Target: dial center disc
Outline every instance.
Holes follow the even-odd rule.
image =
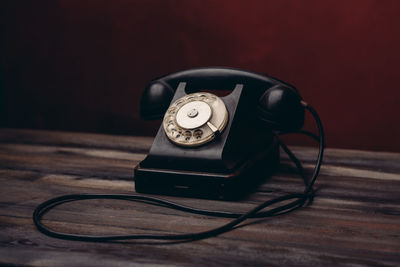
[[[211,117],[212,113],[211,107],[206,103],[202,101],[192,101],[182,106],[178,111],[176,115],[176,123],[181,127],[185,129],[194,129],[200,127],[209,121],[210,117]]]
[[[193,109],[191,110],[187,113],[187,115],[188,117],[193,118],[197,116],[198,114],[198,110],[197,109]]]

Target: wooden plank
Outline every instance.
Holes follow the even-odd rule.
[[[145,155],[153,139],[145,137],[124,137],[90,134],[0,129],[0,265],[51,266],[72,266],[195,265],[360,265],[382,265],[395,266],[400,264],[400,183],[399,176],[400,154],[326,149],[327,160],[317,183],[318,193],[312,205],[288,214],[271,218],[249,220],[235,230],[213,238],[184,243],[144,242],[90,243],[54,239],[38,232],[33,225],[31,217],[34,208],[43,201],[62,194],[81,193],[115,193],[134,194],[133,168]],[[216,218],[188,214],[142,203],[110,200],[89,200],[63,205],[46,215],[44,222],[58,230],[79,233],[104,234],[123,234],[149,232],[160,233],[183,233],[207,230],[225,223],[230,219]],[[236,202],[162,196],[167,199],[190,206],[220,210],[245,212],[258,203],[284,192],[298,192],[303,186],[292,165],[284,155],[279,171],[271,177],[247,198]],[[294,151],[305,161],[306,171],[310,174],[315,156],[315,149],[295,147]]]
[[[46,145],[51,145],[69,147],[101,148],[109,148],[121,151],[147,152],[151,145],[153,138],[147,137],[142,137],[134,136],[136,137],[112,135],[104,135],[87,133],[65,132],[54,131],[36,130],[6,129],[1,129],[0,134],[0,140],[4,143],[29,144]]]

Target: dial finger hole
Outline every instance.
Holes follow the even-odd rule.
[[[174,137],[179,138],[182,136],[182,129],[180,129],[178,128],[176,132],[176,136]]]
[[[200,139],[203,133],[203,131],[199,129],[198,129],[194,131],[193,135],[196,139]]]
[[[168,109],[168,113],[171,114],[175,114],[176,112],[176,107],[172,107]]]
[[[173,116],[166,116],[164,120],[166,123],[170,124],[174,122],[173,120]]]
[[[176,131],[175,126],[176,125],[170,124],[167,126],[167,130],[171,132]]]
[[[192,136],[192,132],[190,131],[185,131],[184,134],[185,140],[188,141],[189,141]]]
[[[216,99],[216,97],[211,95],[209,96],[208,96],[206,100],[209,102],[214,102]]]
[[[184,103],[186,101],[182,100],[178,100],[175,104],[177,106],[178,106]]]

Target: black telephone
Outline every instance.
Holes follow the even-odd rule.
[[[36,208],[33,214],[33,220],[38,230],[47,235],[63,239],[95,242],[134,239],[176,240],[190,241],[211,237],[229,231],[248,218],[262,218],[286,213],[310,203],[314,196],[313,184],[318,176],[323,157],[324,145],[324,136],[322,124],[317,113],[312,107],[302,100],[296,88],[284,82],[264,75],[242,70],[227,68],[200,68],[175,73],[153,80],[144,91],[141,104],[141,116],[147,119],[162,119],[163,121],[148,155],[134,170],[135,187],[137,192],[146,193],[173,194],[214,198],[233,199],[244,195],[264,177],[266,173],[271,171],[279,164],[279,146],[285,151],[296,165],[305,183],[305,190],[300,193],[289,193],[263,202],[246,213],[230,212],[193,208],[143,194],[75,194],[61,196],[45,201]],[[42,217],[53,208],[64,203],[87,199],[118,199],[130,201],[137,201],[192,213],[217,217],[234,218],[229,223],[210,230],[194,233],[172,234],[136,234],[99,236],[65,233],[53,230],[42,223]],[[284,143],[279,140],[279,135],[294,132],[303,133],[319,141],[319,153],[312,177],[308,180],[302,171],[301,163]],[[305,109],[312,114],[318,127],[319,135],[301,130],[304,122]],[[212,94],[213,90],[232,90],[230,94],[222,97]]]
[[[151,81],[144,91],[141,102],[141,117],[147,119],[163,119],[162,123],[147,157],[135,169],[135,187],[137,192],[146,193],[168,194],[229,199],[240,197],[246,193],[279,164],[279,146],[274,131],[298,131],[303,127],[305,106],[296,88],[288,84],[268,76],[242,70],[227,68],[198,68],[170,74]],[[213,94],[213,90],[231,90],[230,94],[220,97]]]

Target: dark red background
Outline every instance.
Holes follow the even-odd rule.
[[[377,150],[400,151],[400,94],[399,90],[400,40],[400,1],[235,1],[231,0],[195,1],[149,0],[144,1],[66,0],[62,1],[2,1],[1,83],[1,126],[89,131],[130,134],[154,134],[159,122],[147,123],[139,119],[140,96],[147,82],[157,76],[188,68],[203,66],[228,66],[266,73],[296,85],[305,99],[319,111],[325,126],[328,146]],[[303,144],[303,139],[293,139],[296,144]]]

